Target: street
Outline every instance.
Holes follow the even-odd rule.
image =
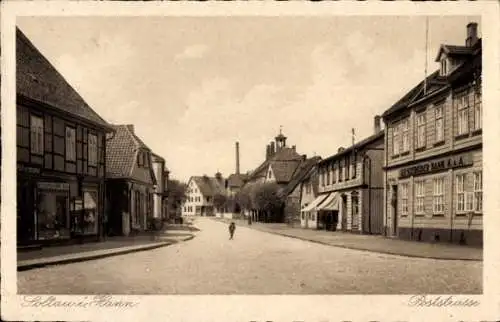
[[[482,262],[466,261],[453,261],[411,258],[352,250],[317,244],[258,231],[243,227],[237,227],[234,240],[229,240],[228,225],[206,218],[197,218],[193,224],[201,230],[193,240],[162,248],[78,263],[35,269],[18,273],[18,293],[31,294],[416,294],[420,293],[429,294],[477,294],[482,292]]]

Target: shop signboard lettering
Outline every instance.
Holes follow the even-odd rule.
[[[415,176],[457,168],[465,167],[473,165],[472,153],[457,156],[453,156],[430,161],[422,163],[409,167],[400,170],[399,178],[405,178]]]
[[[27,173],[38,174],[40,173],[40,168],[33,167],[29,167],[22,165],[18,165],[18,170],[21,172]]]
[[[55,190],[64,191],[69,190],[69,184],[67,183],[46,182],[45,182],[39,182],[38,181],[37,186],[39,189],[51,190]]]

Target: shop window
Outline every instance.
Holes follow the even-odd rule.
[[[482,111],[481,92],[477,89],[474,94],[474,126],[473,130],[476,131],[482,129]]]
[[[38,207],[37,216],[38,238],[39,240],[48,239],[69,238],[69,197],[67,191],[58,191],[40,190],[38,193]]]
[[[426,124],[425,111],[421,113],[417,114],[417,148],[425,148],[426,144]]]
[[[415,213],[418,214],[423,214],[425,211],[424,203],[425,199],[425,182],[423,181],[416,181],[414,185],[415,187]]]
[[[435,107],[435,143],[438,143],[444,141],[444,122],[443,111],[443,107],[444,106],[440,105]]]
[[[482,183],[482,172],[474,172],[474,210],[475,212],[482,213],[483,209],[483,204]]]
[[[83,194],[83,234],[97,234],[98,230],[98,196],[97,191],[84,191]]]
[[[456,209],[457,213],[461,213],[465,212],[465,189],[464,191],[465,185],[465,174],[460,174],[456,176]]]
[[[455,98],[455,105],[457,108],[457,114],[458,118],[457,127],[457,135],[461,135],[468,134],[469,132],[469,98],[467,94],[463,94],[456,97]]]
[[[31,142],[31,153],[39,155],[43,155],[44,151],[44,123],[43,118],[33,115],[31,115],[31,124],[30,128],[31,138],[30,136]]]
[[[93,134],[89,134],[88,137],[88,164],[91,166],[96,166],[97,164],[97,136]]]
[[[405,216],[408,215],[409,210],[408,201],[408,183],[404,183],[399,185],[400,192],[401,206],[401,215]]]
[[[443,214],[444,212],[444,178],[437,178],[433,180],[433,213],[436,214]]]

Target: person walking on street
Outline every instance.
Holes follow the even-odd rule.
[[[228,239],[232,240],[234,235],[235,229],[235,223],[233,222],[231,222],[229,226],[229,228],[230,238]]]

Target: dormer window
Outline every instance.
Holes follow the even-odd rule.
[[[441,60],[440,76],[446,76],[448,72],[447,60],[446,57],[443,57]]]

